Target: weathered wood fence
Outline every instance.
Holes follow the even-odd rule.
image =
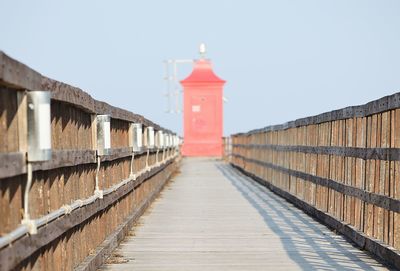
[[[145,127],[153,127],[155,131],[161,131],[172,136],[173,133],[140,116],[96,100],[82,90],[45,77],[19,62],[0,52],[0,270],[95,270],[104,260],[106,256],[128,232],[137,217],[140,216],[177,167],[179,160],[179,148],[168,138],[169,143],[157,148],[144,147],[139,151],[133,152],[132,144],[133,132],[130,123],[139,123]],[[24,198],[29,172],[27,157],[27,110],[26,93],[32,91],[51,91],[51,159],[47,161],[32,163],[32,184]],[[96,115],[105,114],[111,117],[110,129],[111,147],[107,155],[98,156],[97,149]],[[25,202],[28,202],[30,219],[28,223],[22,222]],[[96,188],[96,175],[98,179]]]
[[[232,160],[233,165],[314,216],[351,239],[361,247],[368,250],[383,259],[400,268],[400,198],[400,92],[360,106],[350,107],[298,120],[281,125],[272,126],[232,136],[233,147]]]

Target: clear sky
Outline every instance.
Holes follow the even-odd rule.
[[[225,95],[229,101],[225,105],[225,134],[271,125],[352,105],[360,104],[400,91],[400,1],[396,0],[253,0],[231,1],[213,0],[191,1],[187,0],[95,1],[40,1],[0,0],[1,19],[0,28],[0,50],[21,61],[47,76],[79,87],[88,92],[95,98],[140,114],[174,131],[181,131],[182,115],[166,114],[166,99],[162,95],[165,90],[162,60],[170,58],[198,58],[198,43],[205,42],[208,48],[208,55],[213,61],[216,73],[228,82],[225,89]],[[184,70],[180,72],[182,80],[188,71]]]

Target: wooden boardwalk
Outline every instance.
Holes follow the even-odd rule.
[[[181,171],[163,191],[161,195],[133,229],[129,235],[100,270],[313,270],[388,270],[383,266],[366,253],[354,247],[343,238],[317,222],[284,200],[222,162],[213,159],[189,158],[183,160]]]

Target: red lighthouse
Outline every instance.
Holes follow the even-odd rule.
[[[184,92],[184,139],[182,152],[184,156],[222,156],[223,118],[223,87],[226,81],[222,80],[213,72],[211,61],[203,58],[195,61],[192,73],[185,79],[181,81]],[[200,52],[204,57],[205,51],[205,45],[200,45]]]

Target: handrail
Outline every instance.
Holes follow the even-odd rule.
[[[400,108],[400,92],[366,103],[362,105],[352,106],[336,110],[326,112],[317,115],[301,118],[281,124],[276,125],[272,125],[257,129],[254,129],[247,132],[242,132],[231,135],[233,136],[245,135],[248,136],[262,132],[280,131],[298,127],[324,123],[329,122],[354,118],[360,118],[365,117],[395,109]]]

